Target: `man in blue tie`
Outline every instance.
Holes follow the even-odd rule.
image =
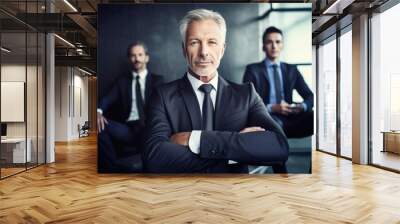
[[[253,83],[258,94],[260,95],[272,117],[278,122],[283,129],[287,137],[297,138],[309,136],[313,134],[313,101],[314,95],[306,83],[303,77],[295,65],[286,63],[279,60],[280,55],[283,49],[283,34],[281,30],[275,27],[268,27],[264,32],[262,41],[263,45],[263,50],[266,55],[266,59],[258,63],[251,64],[246,67],[245,73],[243,78],[243,82],[249,82]],[[298,92],[304,101],[300,103],[293,102],[292,96],[294,89]]]

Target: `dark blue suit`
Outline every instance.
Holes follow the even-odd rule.
[[[167,173],[211,173],[248,172],[247,164],[261,165],[270,164],[284,164],[288,157],[288,144],[285,136],[281,128],[270,116],[252,84],[236,84],[225,81],[222,77],[219,77],[215,110],[214,131],[202,131],[200,146],[200,154],[193,154],[188,147],[172,143],[169,138],[174,134],[180,132],[189,132],[193,130],[201,130],[201,115],[199,105],[193,89],[187,77],[185,77],[162,86],[155,91],[149,103],[145,149],[143,156],[145,168],[148,172]],[[267,131],[244,133],[238,133],[243,129],[252,126],[264,127]],[[240,163],[233,165],[228,164],[228,160],[233,160]]]
[[[109,92],[103,98],[99,100],[99,108],[103,110],[104,116],[113,120],[120,122],[125,122],[128,118],[130,114],[132,106],[132,80],[133,78],[131,73],[127,73],[126,75],[120,76]],[[150,73],[146,77],[146,82],[144,101],[147,107],[146,103],[150,97],[152,93],[156,87],[163,83],[163,77],[159,75],[154,74]]]
[[[284,100],[289,104],[293,103],[292,95],[295,89],[303,99],[305,104],[307,105],[307,111],[293,115],[285,116],[278,114],[273,114],[283,122],[283,129],[288,137],[305,137],[313,134],[313,115],[314,95],[306,83],[303,77],[295,65],[282,62],[280,63],[281,70],[284,95]],[[245,73],[243,79],[243,83],[249,82],[253,83],[257,92],[263,100],[266,106],[270,103],[270,85],[264,61],[252,64],[251,64],[246,67]]]
[[[142,133],[145,128],[144,119],[132,122],[126,122],[130,114],[132,105],[132,74],[128,73],[117,80],[109,92],[99,102],[99,108],[103,110],[103,115],[107,118],[108,123],[103,131],[98,135],[98,172],[142,172],[142,163],[140,154],[142,149]],[[147,107],[147,102],[150,96],[156,87],[163,83],[163,77],[158,75],[149,73],[146,77],[145,88],[144,106]]]

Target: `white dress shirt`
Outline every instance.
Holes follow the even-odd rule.
[[[133,79],[132,80],[132,102],[131,111],[127,121],[132,121],[139,120],[139,112],[137,107],[136,96],[136,77],[139,76],[139,81],[141,89],[141,94],[143,102],[144,102],[145,92],[145,83],[148,72],[146,68],[145,70],[139,73],[137,73],[133,71],[132,72]]]
[[[127,120],[128,121],[132,121],[139,120],[139,114],[136,102],[136,78],[139,74],[139,81],[141,88],[141,94],[144,102],[145,95],[146,79],[148,72],[146,68],[145,70],[139,73],[132,71],[132,78],[133,76],[132,83],[132,102],[130,114]],[[97,110],[100,114],[104,114],[103,113],[102,109],[98,108]]]
[[[196,95],[196,97],[198,101],[201,114],[202,114],[202,109],[204,98],[204,92],[200,91],[199,87],[204,84],[210,84],[214,87],[213,88],[210,93],[210,95],[215,111],[216,99],[217,92],[218,86],[218,72],[216,72],[216,75],[207,83],[205,83],[197,79],[188,73],[187,74],[189,80]],[[189,148],[193,153],[198,154],[200,153],[200,148],[201,130],[192,130],[188,143]],[[229,164],[237,163],[234,161],[229,160]]]

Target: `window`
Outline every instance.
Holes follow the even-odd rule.
[[[393,169],[400,170],[400,155],[387,150],[387,148],[384,144],[384,132],[400,131],[400,105],[398,97],[400,94],[400,70],[398,56],[400,49],[398,42],[400,38],[400,33],[393,29],[400,20],[400,6],[399,4],[379,14],[374,15],[371,20],[372,37],[371,50],[371,95],[371,117],[372,163],[378,165]],[[399,148],[400,144],[397,142],[395,148]]]
[[[318,86],[318,128],[319,132],[318,139],[318,148],[321,150],[332,153],[336,153],[336,40],[334,39],[324,44],[319,46],[318,51]]]
[[[2,133],[2,140],[0,146],[0,178],[2,178],[18,173],[45,163],[45,70],[44,68],[46,55],[45,52],[45,35],[38,30],[23,23],[8,15],[1,12],[0,16],[10,22],[7,26],[1,27],[0,32],[1,55],[0,62],[1,73],[0,78],[1,83],[0,88],[2,94],[0,108],[1,114],[8,115],[1,118],[2,127],[6,127],[7,133]],[[17,7],[20,7],[21,13],[39,13],[44,10],[39,6],[43,5],[44,1],[36,1],[32,2],[19,2]],[[15,101],[10,100],[10,96],[14,96]]]
[[[351,30],[341,35],[340,40],[340,150],[341,156],[352,158],[352,34]]]

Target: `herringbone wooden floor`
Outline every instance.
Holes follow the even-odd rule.
[[[121,174],[96,174],[96,138],[90,137],[66,144],[57,144],[56,163],[40,167],[7,179],[0,181],[0,223],[374,223],[400,223],[400,175],[368,166],[353,165],[351,162],[318,152],[313,153],[313,175],[268,175],[264,176],[230,175],[188,176]]]

